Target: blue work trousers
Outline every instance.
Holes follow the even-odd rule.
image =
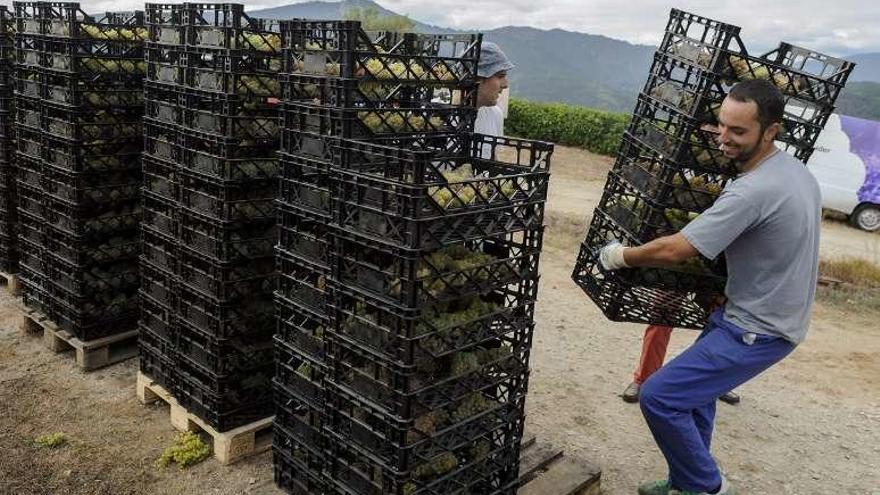
[[[709,492],[721,485],[721,473],[709,450],[714,424],[716,400],[722,395],[738,387],[782,359],[795,349],[795,344],[780,337],[751,333],[725,320],[723,310],[719,309],[710,316],[709,324],[694,344],[647,379],[640,389],[640,406],[647,423],[668,464],[670,484],[676,489],[699,492]]]

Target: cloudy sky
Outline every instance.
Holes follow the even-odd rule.
[[[771,48],[782,40],[835,55],[871,52],[880,52],[880,0],[740,0],[735,2],[687,0],[675,2],[656,0],[635,0],[630,2],[613,0],[377,0],[382,6],[425,23],[472,30],[487,29],[508,25],[529,26],[546,29],[556,28],[603,35],[636,43],[658,44],[669,8],[674,7],[740,26],[747,45],[762,50]],[[86,1],[80,3],[88,11],[131,9],[143,3],[130,0]],[[253,9],[295,3],[299,0],[246,0],[241,2]]]

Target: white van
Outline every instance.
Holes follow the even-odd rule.
[[[852,225],[867,231],[880,231],[880,122],[852,117],[832,114],[816,143],[815,151],[808,163],[808,169],[814,174],[821,188],[823,208],[841,212],[848,215]]]

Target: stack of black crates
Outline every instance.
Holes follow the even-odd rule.
[[[726,275],[723,257],[715,261],[700,259],[667,269],[628,269],[604,274],[598,267],[597,250],[614,238],[632,247],[680,230],[703,211],[710,207],[728,182],[736,177],[736,167],[720,152],[713,132],[723,98],[735,82],[761,78],[773,82],[787,98],[783,130],[777,141],[782,148],[804,162],[810,158],[816,140],[834,108],[834,104],[854,64],[783,43],[777,49],[758,57],[748,55],[739,34],[741,28],[673,9],[661,47],[656,53],[644,91],[640,94],[630,124],[623,137],[621,147],[579,255],[572,277],[611,320],[666,325],[687,328],[703,328],[708,308],[723,291]]]
[[[552,144],[473,134],[481,36],[364,32],[356,21],[290,21],[282,24],[285,69],[279,217],[277,370],[274,455],[276,483],[288,493],[397,494],[515,493],[516,489],[543,224]]]
[[[167,389],[188,410],[218,430],[228,430],[271,415],[275,316],[272,295],[274,283],[275,204],[279,138],[278,107],[280,88],[277,78],[281,69],[280,32],[272,21],[248,18],[240,4],[146,4],[148,30],[144,170],[144,205],[142,270],[141,371]]]
[[[8,274],[17,273],[19,257],[17,243],[17,214],[16,187],[14,125],[14,37],[15,27],[13,15],[5,6],[0,6],[0,270]]]
[[[24,303],[42,312],[59,327],[86,341],[136,329],[138,310],[138,225],[140,214],[140,153],[142,146],[143,83],[143,40],[146,36],[142,12],[110,13],[96,17],[84,14],[77,3],[15,2],[16,111],[20,261]]]

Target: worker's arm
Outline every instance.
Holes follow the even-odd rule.
[[[680,233],[658,238],[638,247],[626,247],[616,241],[603,247],[599,254],[599,260],[604,270],[613,270],[629,267],[666,266],[684,261],[698,254],[713,260],[732,242],[756,223],[759,217],[757,208],[739,194],[725,191],[712,206],[683,228]]]
[[[626,247],[616,242],[605,246],[600,253],[600,261],[604,269],[611,270],[628,267],[643,267],[647,266],[660,267],[679,263],[700,254],[680,232],[672,235],[661,237],[643,245],[635,247]]]
[[[658,238],[641,246],[625,248],[623,256],[627,265],[633,267],[656,266],[665,266],[679,263],[700,254],[681,233],[671,235]]]

